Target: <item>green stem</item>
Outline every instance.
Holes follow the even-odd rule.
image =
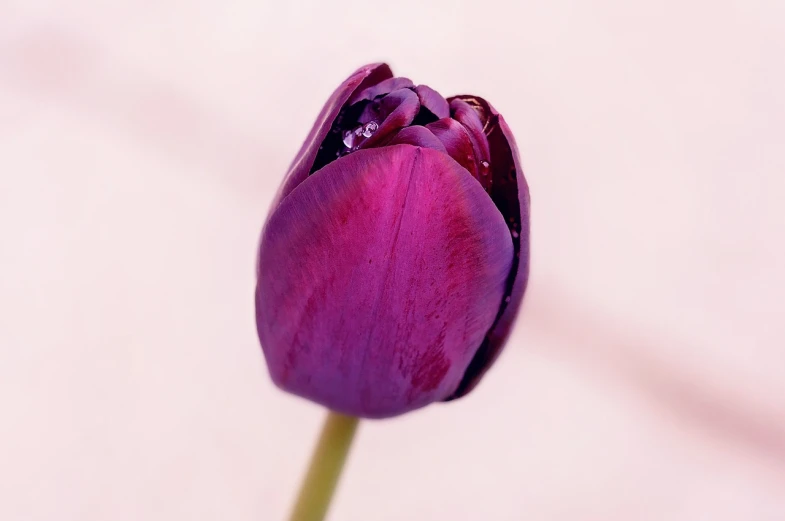
[[[323,521],[338,481],[348,452],[358,424],[357,418],[330,412],[327,417],[323,426],[320,437],[312,456],[309,468],[300,489],[298,497],[289,521]]]

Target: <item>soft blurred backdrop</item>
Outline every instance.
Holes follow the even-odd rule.
[[[253,314],[254,259],[259,230],[284,172],[330,91],[360,64],[386,59],[396,72],[448,94],[470,92],[487,97],[504,114],[517,136],[533,200],[532,278],[521,318],[500,362],[470,397],[389,421],[362,423],[330,520],[575,521],[764,521],[785,519],[785,250],[785,2],[775,0],[626,2],[622,0],[310,2],[256,0],[60,1],[0,0],[0,519],[7,521],[284,520],[323,418],[322,409],[273,388],[257,342]]]

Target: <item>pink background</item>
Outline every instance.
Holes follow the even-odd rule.
[[[286,168],[330,91],[359,64],[388,59],[396,72],[447,93],[470,92],[486,96],[502,111],[516,133],[533,198],[532,278],[522,317],[500,363],[472,396],[390,421],[362,423],[330,520],[574,521],[655,520],[785,520],[785,89],[785,2],[716,1],[384,2],[187,1],[45,2],[2,0],[0,12],[0,515],[4,521],[284,520],[324,413],[318,407],[277,391],[269,381],[255,334],[252,299],[256,242],[265,213]]]

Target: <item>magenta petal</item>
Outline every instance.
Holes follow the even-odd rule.
[[[450,110],[448,102],[443,96],[433,89],[426,85],[419,85],[414,89],[420,100],[421,105],[435,115],[439,119],[450,117]]]
[[[400,144],[408,144],[425,147],[441,151],[447,153],[444,145],[431,131],[424,127],[419,125],[403,128],[390,142],[389,145]]]
[[[348,104],[351,105],[363,100],[372,100],[379,96],[388,94],[393,91],[405,88],[411,88],[415,86],[410,79],[403,77],[393,77],[380,82],[361,91],[359,90],[350,98]]]
[[[359,68],[335,90],[324,106],[301,148],[291,165],[277,194],[271,207],[273,208],[300,183],[307,178],[318,152],[318,148],[327,135],[333,122],[344,105],[352,94],[357,90],[361,90],[392,77],[392,73],[388,65],[383,63],[375,63]]]
[[[410,125],[413,121],[419,110],[419,100],[414,92],[409,89],[401,89],[392,92],[380,100],[379,107],[383,120],[374,134],[370,137],[361,143],[360,148],[371,148],[384,144],[402,128]]]
[[[278,386],[343,413],[366,417],[389,417],[447,398],[457,389],[467,366],[496,318],[513,260],[513,246],[506,223],[481,186],[447,155],[427,148],[397,145],[380,149],[360,150],[326,165],[293,190],[274,211],[264,231],[260,248],[256,308],[258,332],[273,380]]]
[[[466,169],[475,179],[479,180],[479,174],[472,144],[467,130],[457,121],[451,118],[445,118],[429,124],[425,126],[443,143],[448,154]]]
[[[516,253],[507,286],[505,300],[501,307],[499,317],[472,361],[461,384],[451,399],[461,397],[472,390],[499,356],[511,331],[514,320],[519,312],[528,281],[530,260],[530,196],[529,189],[522,167],[516,142],[511,131],[502,116],[486,101],[475,96],[466,96],[466,99],[488,113],[485,125],[491,156],[491,168],[493,179],[491,197],[508,224]]]

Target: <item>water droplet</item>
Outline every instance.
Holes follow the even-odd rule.
[[[364,139],[370,138],[378,129],[380,127],[376,121],[369,121],[371,122],[359,125],[351,130],[344,131],[343,143],[350,153],[351,152],[357,150]]]
[[[364,127],[362,134],[365,138],[368,138],[372,136],[374,132],[378,130],[379,125],[374,121],[369,121]]]
[[[348,148],[352,148],[354,145],[356,137],[354,132],[350,131],[346,131],[344,135],[343,141],[344,145]]]
[[[512,231],[512,237],[514,238],[518,238],[519,236],[518,232],[516,231]]]
[[[489,166],[489,162],[484,160],[480,162],[481,164],[484,168],[488,168]]]
[[[507,296],[505,299],[505,302],[508,303],[511,301],[511,296]]]

